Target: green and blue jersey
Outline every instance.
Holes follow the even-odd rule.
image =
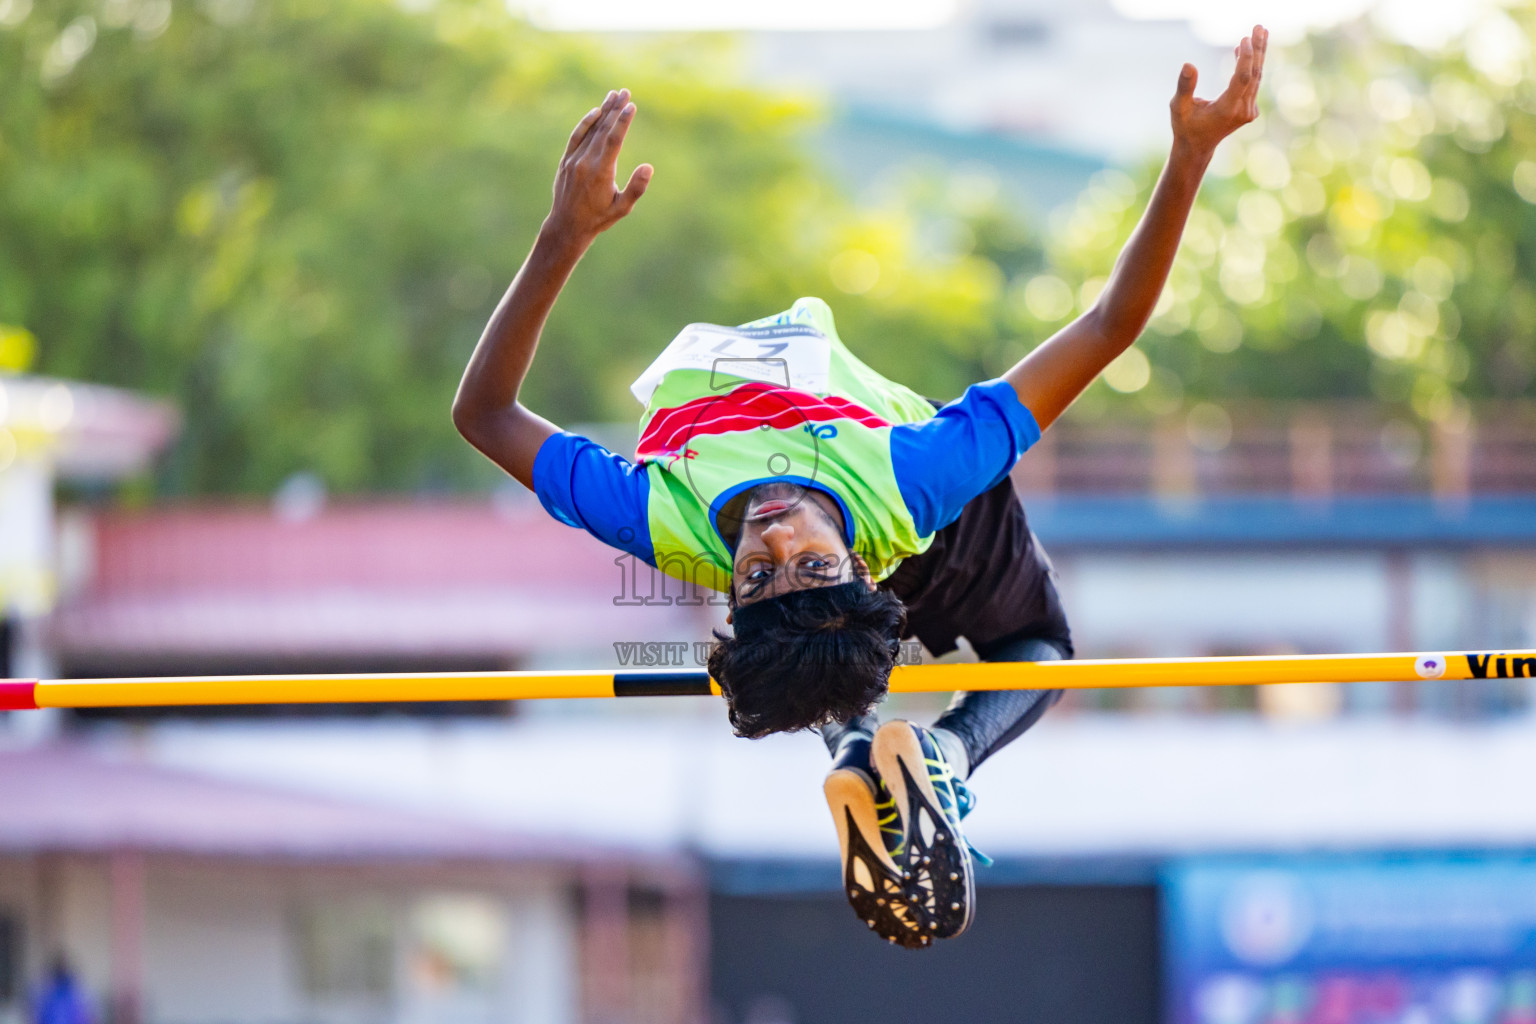
[[[968,501],[994,487],[1041,433],[1011,384],[1000,379],[978,384],[936,412],[929,401],[863,365],[840,340],[825,302],[807,297],[782,314],[736,328],[715,328],[692,338],[669,363],[661,360],[635,385],[646,406],[634,460],[624,458],[574,433],[555,434],[540,447],[533,470],[535,492],[551,515],[677,578],[723,591],[728,589],[733,558],[718,517],[729,501],[760,483],[789,482],[818,490],[839,505],[850,550],[862,555],[875,579],[884,579],[906,558],[926,550],[936,532],[957,518]]]

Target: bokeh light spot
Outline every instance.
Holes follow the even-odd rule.
[[[857,295],[868,293],[878,283],[881,271],[880,263],[874,255],[865,250],[857,248],[847,248],[833,257],[829,266],[829,274],[835,287],[848,294]]]
[[[1420,161],[1411,157],[1399,157],[1392,161],[1388,170],[1388,182],[1394,194],[1401,199],[1416,202],[1427,200],[1431,196],[1432,180],[1429,171]]]
[[[1516,165],[1512,178],[1513,187],[1518,195],[1526,202],[1536,204],[1536,161],[1522,160]]]
[[[1438,302],[1448,299],[1452,293],[1455,283],[1455,276],[1451,267],[1444,261],[1432,255],[1425,255],[1416,262],[1409,275],[1414,288]]]
[[[1259,141],[1250,146],[1247,155],[1246,168],[1250,180],[1262,188],[1272,190],[1279,190],[1289,183],[1291,176],[1290,162],[1282,151],[1272,143],[1265,141]]]
[[[30,332],[23,328],[15,326],[0,324],[0,371],[19,373],[27,370],[31,365],[36,354],[36,339]]]
[[[1056,322],[1067,316],[1073,309],[1073,297],[1071,287],[1060,278],[1053,275],[1039,275],[1032,278],[1025,286],[1023,295],[1025,306],[1030,315],[1043,322]]]
[[[1196,332],[1203,347],[1212,352],[1222,354],[1233,352],[1241,345],[1243,334],[1242,322],[1231,312],[1222,306],[1208,306],[1195,321]]]
[[[1350,255],[1343,257],[1340,267],[1340,288],[1348,297],[1364,302],[1374,297],[1381,289],[1383,282],[1382,272],[1375,262],[1365,257]]]
[[[1213,403],[1205,402],[1196,405],[1190,410],[1186,422],[1186,434],[1192,445],[1202,451],[1215,453],[1223,450],[1230,444],[1232,437],[1232,422],[1228,413],[1220,406]]]
[[[0,26],[11,28],[19,25],[25,20],[32,10],[32,0],[0,0]]]
[[[1139,349],[1130,348],[1110,363],[1104,371],[1104,379],[1108,386],[1115,391],[1127,394],[1136,392],[1146,387],[1151,378],[1151,368],[1149,360]]]
[[[1249,190],[1239,198],[1237,212],[1239,221],[1249,232],[1262,237],[1278,234],[1285,224],[1285,213],[1279,201],[1267,191]]]

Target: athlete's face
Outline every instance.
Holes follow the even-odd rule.
[[[771,484],[754,489],[746,506],[735,554],[733,584],[738,606],[797,590],[852,581],[863,562],[847,549],[840,523],[841,513],[833,501],[816,491],[788,484]]]

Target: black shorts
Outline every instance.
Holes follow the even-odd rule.
[[[996,486],[969,502],[955,521],[938,532],[927,552],[908,558],[879,585],[901,599],[907,608],[908,636],[916,636],[934,656],[955,650],[957,637],[965,637],[981,658],[1017,641],[1036,638],[1048,640],[1070,658],[1073,652],[1069,627],[1056,589],[1054,568],[1028,525],[1025,511],[1007,475]]]

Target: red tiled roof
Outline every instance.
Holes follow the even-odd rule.
[[[321,588],[365,589],[518,586],[616,590],[620,572],[613,559],[620,554],[582,532],[560,524],[531,501],[522,507],[501,511],[490,503],[374,503],[335,506],[302,520],[284,520],[265,507],[186,506],[141,513],[109,513],[95,518],[95,561],[92,594],[230,589],[245,592]]]
[[[265,508],[188,507],[142,513],[108,513],[92,521],[91,580],[84,593],[65,603],[54,618],[54,641],[65,655],[410,655],[514,658],[549,651],[609,649],[613,641],[704,639],[710,622],[723,608],[622,604],[627,556],[555,521],[533,502],[508,510],[485,503],[380,503],[329,508],[301,521],[284,520]],[[650,594],[650,568],[638,563],[639,591]]]

